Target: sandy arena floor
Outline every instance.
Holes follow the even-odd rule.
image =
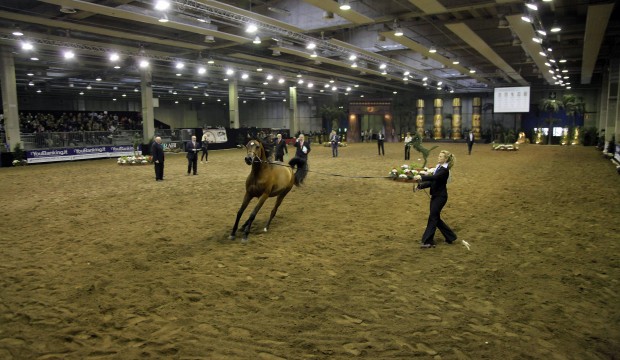
[[[40,165],[0,169],[1,230],[0,235],[0,359],[415,359],[620,359],[620,179],[611,163],[592,148],[526,145],[514,153],[490,151],[490,145],[475,144],[472,156],[466,155],[466,144],[443,144],[431,153],[431,166],[442,147],[454,152],[457,158],[443,219],[472,246],[469,252],[462,244],[444,245],[440,234],[436,249],[423,250],[418,247],[428,213],[429,198],[423,193],[412,193],[412,185],[384,179],[353,179],[325,174],[385,176],[392,167],[404,164],[401,144],[386,144],[386,157],[377,156],[375,144],[352,144],[333,159],[330,149],[315,144],[309,158],[311,171],[303,188],[294,188],[284,201],[268,233],[261,232],[273,204],[272,198],[258,215],[247,245],[227,239],[244,192],[244,181],[250,169],[243,161],[245,150],[211,151],[208,164],[199,164],[199,176],[185,176],[186,162],[184,155],[167,155],[165,182],[154,182],[153,166],[118,166],[115,159]]]

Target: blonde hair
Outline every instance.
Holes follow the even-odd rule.
[[[455,162],[455,157],[453,154],[446,150],[441,150],[440,153],[444,154],[446,158],[446,162],[448,163],[448,169],[451,170]]]

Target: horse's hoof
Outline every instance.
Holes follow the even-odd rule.
[[[243,239],[242,237],[241,244],[247,244],[248,240],[248,239],[244,237]]]
[[[268,230],[268,229],[266,226],[264,229],[264,232],[267,232]]]
[[[229,240],[234,240],[235,238],[235,236],[234,235],[230,235],[229,238]]]

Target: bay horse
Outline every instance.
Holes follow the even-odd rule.
[[[244,232],[242,243],[246,243],[254,219],[266,200],[270,197],[277,197],[276,202],[268,220],[264,228],[264,232],[267,232],[269,226],[284,198],[294,186],[300,186],[303,182],[307,174],[307,164],[305,159],[295,157],[290,160],[288,166],[280,162],[270,162],[265,147],[261,141],[252,139],[246,145],[247,153],[245,159],[246,164],[252,166],[251,171],[246,180],[246,191],[241,206],[238,211],[229,239],[234,241],[241,216],[253,198],[258,198],[258,202],[247,220],[240,229]]]

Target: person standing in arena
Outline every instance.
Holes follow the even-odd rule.
[[[283,158],[285,153],[288,154],[288,151],[286,141],[283,139],[281,134],[277,134],[275,144],[274,142],[275,152],[275,161],[285,162]]]
[[[405,160],[410,160],[410,146],[411,148],[410,142],[413,141],[413,137],[411,136],[410,132],[407,132],[404,140]]]
[[[466,141],[468,148],[468,155],[471,155],[472,148],[475,141],[473,130],[472,132],[471,130],[467,136]]]
[[[208,162],[208,141],[207,132],[204,128],[203,133],[201,140],[201,146],[202,150],[201,159],[201,163],[203,163],[203,159],[204,159],[204,163]]]
[[[295,143],[296,150],[295,157],[298,157],[303,159],[307,161],[308,157],[308,153],[311,151],[310,147],[310,143],[305,141],[304,138],[304,134],[300,133]]]
[[[332,156],[334,157],[338,157],[338,153],[339,141],[340,139],[335,130],[332,130],[331,134],[330,135],[330,142],[332,150]]]
[[[457,239],[457,235],[453,231],[441,218],[441,211],[448,201],[447,184],[450,178],[450,171],[455,162],[454,155],[446,150],[442,150],[438,156],[438,164],[431,176],[425,173],[414,176],[414,180],[421,181],[413,190],[418,191],[430,187],[430,210],[426,228],[422,238],[422,243],[421,248],[434,248],[436,244],[434,240],[434,234],[438,228],[444,237],[447,244],[451,244]]]
[[[377,133],[378,156],[379,155],[385,155],[384,144],[385,136],[381,130]]]
[[[193,175],[197,175],[197,170],[198,152],[200,148],[196,140],[196,136],[193,135],[190,142],[187,143],[186,148],[188,162],[187,175],[190,175],[190,173],[193,169]]]
[[[165,158],[163,146],[161,144],[161,137],[156,137],[152,145],[151,150],[152,157],[154,165],[156,181],[163,181],[164,167],[164,158]]]

